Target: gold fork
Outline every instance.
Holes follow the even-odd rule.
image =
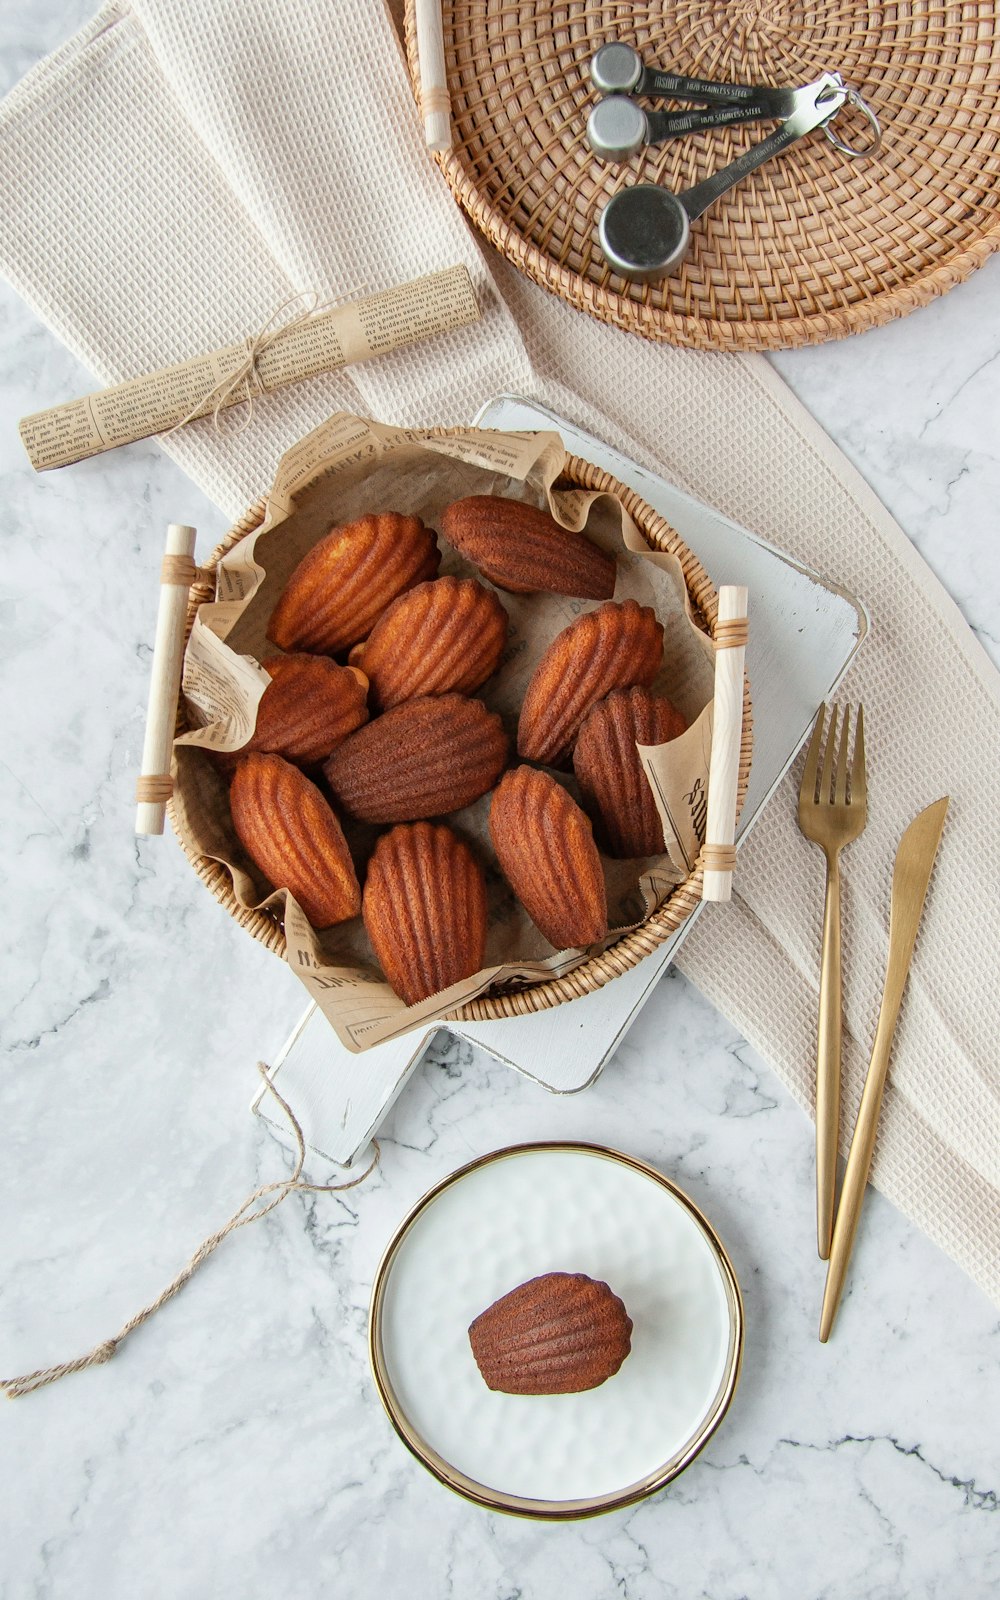
[[[832,1238],[837,1168],[842,1024],[840,883],[840,851],[863,833],[867,818],[863,706],[858,706],[853,760],[848,771],[850,706],[845,707],[839,745],[837,749],[838,709],[833,707],[821,770],[820,763],[827,706],[821,704],[808,752],[798,800],[798,825],[804,836],[824,851],[827,866],[818,1026],[816,1116],[817,1241],[820,1258],[829,1259]]]

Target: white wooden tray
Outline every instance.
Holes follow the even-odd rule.
[[[503,395],[486,404],[475,425],[506,430],[555,429],[570,452],[591,461],[634,488],[676,527],[716,583],[746,584],[750,592],[751,627],[746,659],[754,712],[753,763],[736,845],[747,835],[808,734],[819,703],[831,698],[869,626],[863,604],[834,583],[799,566],[768,544],[528,398]],[[440,1024],[355,1055],[344,1049],[319,1012],[311,1005],[272,1065],[272,1074],[298,1117],[310,1149],[330,1161],[350,1165],[366,1153],[371,1136],[441,1029]],[[697,910],[667,942],[633,969],[595,993],[533,1016],[485,1023],[447,1023],[445,1031],[473,1043],[557,1093],[577,1092],[596,1079],[697,919]],[[251,1105],[285,1144],[289,1136],[264,1088]]]

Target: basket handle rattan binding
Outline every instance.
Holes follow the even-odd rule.
[[[166,802],[172,793],[173,781],[170,771],[173,731],[180,686],[190,588],[199,575],[193,559],[197,531],[188,525],[170,524],[167,530],[165,549],[160,575],[160,591],[140,775],[136,787],[137,805],[135,827],[136,835],[162,835]]]
[[[716,663],[713,703],[713,732],[709,772],[705,840],[702,852],[703,882],[702,899],[717,902],[727,901],[731,898],[735,851],[734,844],[738,805],[737,797],[741,734],[742,691],[748,626],[747,622],[748,590],[744,586],[726,585],[719,588],[718,615],[715,630]]]

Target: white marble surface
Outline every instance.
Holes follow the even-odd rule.
[[[767,1068],[682,979],[669,976],[597,1085],[562,1100],[464,1048],[445,1052],[415,1077],[387,1123],[379,1175],[347,1196],[294,1196],[270,1219],[228,1241],[199,1277],[107,1366],[6,1406],[0,1413],[0,1592],[6,1600],[177,1595],[532,1600],[558,1595],[727,1599],[991,1596],[998,1586],[997,1309],[879,1196],[870,1194],[852,1294],[828,1348],[814,1339],[821,1273],[812,1242],[812,1129]],[[152,443],[37,479],[26,469],[14,423],[44,393],[83,393],[90,379],[5,286],[0,286],[0,466],[4,486],[1,782],[5,877],[2,979],[0,1370],[7,1375],[74,1355],[118,1328],[255,1185],[285,1172],[285,1154],[247,1113],[257,1057],[274,1053],[302,1006],[292,975],[230,922],[198,884],[173,841],[136,843],[130,834],[155,599],[148,582],[168,519],[197,524],[206,549],[225,522]],[[381,1249],[402,1213],[432,1182],[473,1155],[510,1141],[559,1136],[599,1140],[636,1152],[682,1182],[725,1238],[745,1291],[748,1329],[745,1374],[729,1417],[702,1457],[665,1493],[631,1511],[577,1526],[545,1527],[489,1516],[448,1495],[403,1452],[382,1413],[368,1373],[364,1335],[369,1287]],[[993,263],[942,301],[894,326],[839,345],[783,355],[776,364],[901,520],[995,657],[1000,651],[996,427],[1000,409],[1000,263]],[[27,15],[0,15],[3,88],[89,14],[83,0],[44,0]]]

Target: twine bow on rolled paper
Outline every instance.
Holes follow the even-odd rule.
[[[348,301],[363,290],[354,289],[321,303],[318,290],[310,289],[292,294],[268,316],[255,334],[248,336],[244,342],[244,358],[233,372],[220,378],[191,408],[185,416],[159,437],[168,438],[197,418],[206,414],[205,409],[213,400],[212,422],[216,431],[220,433],[219,418],[221,410],[245,404],[247,409],[239,425],[230,430],[233,434],[240,434],[248,428],[253,420],[255,399],[267,393],[256,368],[259,358],[275,341],[296,327],[308,322],[311,317]],[[278,318],[297,301],[311,302],[289,319],[274,326]],[[245,386],[245,395],[237,396],[240,386]]]
[[[108,1362],[126,1337],[148,1320],[181,1289],[230,1233],[267,1215],[294,1191],[339,1192],[358,1186],[370,1176],[381,1158],[378,1141],[373,1140],[374,1154],[370,1163],[359,1176],[344,1183],[321,1185],[299,1181],[305,1159],[305,1143],[301,1127],[291,1108],[274,1086],[265,1063],[258,1062],[258,1069],[268,1090],[286,1115],[296,1141],[297,1157],[291,1176],[262,1186],[249,1195],[225,1225],[201,1244],[183,1268],[157,1298],[130,1318],[114,1336],[99,1343],[84,1355],[63,1363],[8,1379],[0,1379],[0,1388],[10,1400],[41,1388],[69,1374]],[[275,1196],[264,1206],[254,1210],[255,1203],[270,1193]]]

